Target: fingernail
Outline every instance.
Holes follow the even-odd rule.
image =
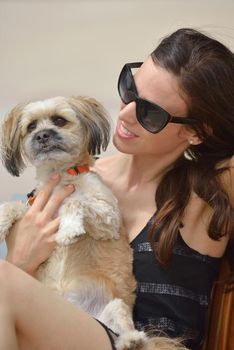
[[[52,180],[58,180],[59,178],[59,174],[53,174],[51,177]]]
[[[69,184],[65,186],[67,188],[73,190],[75,189],[75,186],[73,184]]]

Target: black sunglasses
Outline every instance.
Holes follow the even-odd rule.
[[[148,131],[152,133],[157,133],[163,129],[168,123],[191,124],[195,124],[196,120],[183,117],[178,117],[172,116],[166,111],[158,105],[147,100],[139,97],[132,73],[131,68],[139,68],[144,62],[137,62],[125,64],[121,71],[118,81],[118,89],[119,95],[121,99],[124,104],[128,104],[131,102],[136,102],[136,116],[139,123]]]

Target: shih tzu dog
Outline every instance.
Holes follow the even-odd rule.
[[[60,220],[60,226],[56,236],[57,246],[50,258],[39,267],[37,278],[43,283],[77,305],[120,335],[115,342],[117,350],[136,349],[177,349],[171,341],[156,337],[153,343],[147,340],[145,333],[135,330],[132,318],[132,309],[135,299],[135,280],[132,273],[132,253],[126,235],[123,230],[117,201],[113,194],[104,184],[99,176],[90,170],[93,163],[93,157],[108,146],[110,127],[107,115],[102,105],[92,98],[80,97],[57,97],[46,100],[17,106],[8,114],[2,125],[2,159],[7,170],[14,176],[19,176],[28,162],[35,166],[37,183],[34,196],[55,172],[59,174],[61,179],[58,187],[70,183],[74,184],[76,189],[69,197],[65,199],[58,213]],[[21,202],[10,202],[0,205],[0,240],[4,240],[9,233],[13,224],[25,214],[29,204]]]
[[[89,170],[93,163],[93,156],[108,146],[110,127],[107,114],[102,106],[94,99],[81,97],[73,98],[56,97],[51,99],[18,106],[9,113],[3,124],[2,133],[2,145],[3,161],[8,171],[15,176],[19,176],[28,161],[36,167],[37,186],[34,196],[49,179],[53,173],[59,174],[61,179],[59,186],[71,183],[75,185],[76,191],[68,198],[64,202],[59,211],[60,225],[56,238],[58,246],[47,261],[41,265],[38,271],[37,278],[43,283],[65,297],[121,335],[118,339],[116,346],[120,349],[135,347],[137,343],[143,344],[145,340],[144,333],[135,331],[131,316],[131,311],[134,301],[135,281],[132,274],[132,255],[126,236],[122,230],[117,200],[112,193],[103,183],[97,174]],[[22,217],[27,209],[27,205],[21,202],[11,202],[0,205],[0,239],[3,240],[10,230],[15,221]]]

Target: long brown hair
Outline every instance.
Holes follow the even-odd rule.
[[[171,170],[166,173],[158,187],[155,196],[157,211],[150,234],[151,242],[155,243],[155,232],[160,228],[160,238],[155,250],[159,262],[165,266],[169,263],[176,237],[181,226],[184,212],[193,191],[213,209],[213,213],[209,223],[208,232],[210,238],[218,240],[225,235],[229,235],[232,240],[234,236],[234,209],[228,194],[220,180],[221,174],[230,170],[228,166],[218,166],[233,156],[234,152],[234,54],[221,43],[195,30],[185,28],[178,30],[169,36],[163,39],[159,45],[151,54],[153,61],[170,72],[176,77],[182,92],[185,96],[188,107],[188,117],[196,119],[196,124],[193,128],[203,142],[199,145],[191,145],[186,153],[178,159]]]

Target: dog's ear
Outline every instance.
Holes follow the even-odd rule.
[[[1,138],[1,145],[2,159],[5,166],[8,171],[14,176],[19,176],[20,172],[25,168],[25,163],[23,158],[21,146],[20,127],[20,121],[24,105],[18,105],[10,111],[3,122],[1,133],[2,133]]]
[[[87,143],[89,154],[94,155],[100,155],[101,149],[105,151],[108,145],[110,137],[110,133],[111,127],[109,117],[104,107],[97,101],[93,98],[78,96],[80,97],[71,97],[68,102],[71,106],[75,112],[82,125]]]

